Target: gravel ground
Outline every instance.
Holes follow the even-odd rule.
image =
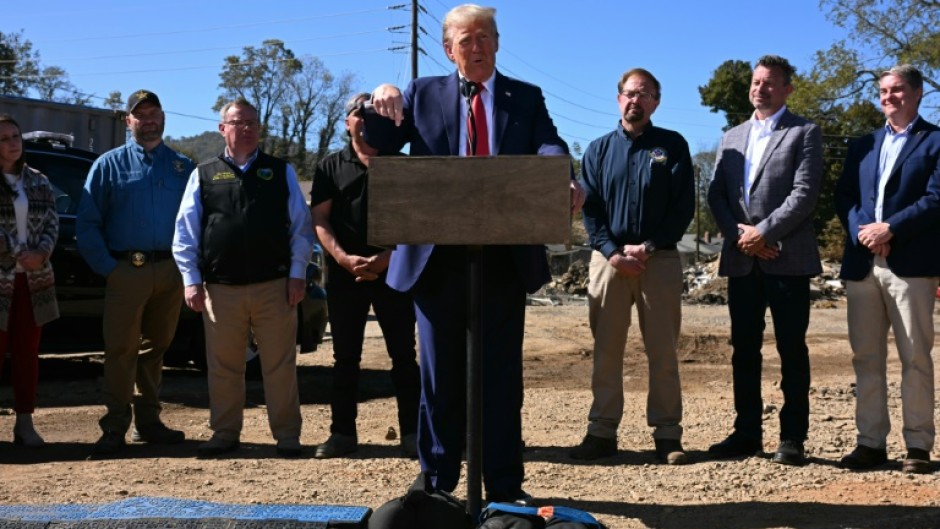
[[[899,365],[895,357],[889,360],[891,411],[894,428],[889,439],[890,464],[876,471],[856,473],[838,469],[834,463],[855,444],[853,381],[843,308],[814,309],[809,337],[813,370],[811,429],[807,447],[812,463],[798,468],[775,465],[765,456],[729,461],[710,461],[704,451],[729,433],[733,419],[726,306],[685,306],[681,358],[685,412],[683,440],[692,464],[675,468],[657,464],[645,420],[646,366],[635,324],[631,330],[624,372],[627,407],[618,439],[620,454],[592,465],[570,459],[566,452],[583,437],[590,400],[591,341],[585,305],[576,304],[528,309],[524,425],[527,479],[525,489],[545,503],[578,507],[592,512],[613,529],[823,528],[940,529],[940,472],[915,477],[899,472],[904,449],[900,436]],[[187,432],[187,443],[165,448],[135,444],[115,459],[87,460],[102,410],[97,393],[101,375],[100,356],[44,358],[36,424],[51,445],[40,451],[26,451],[11,445],[12,395],[7,381],[0,388],[0,504],[97,503],[137,496],[161,496],[238,503],[338,504],[376,507],[403,492],[418,473],[417,462],[399,457],[394,402],[387,373],[388,363],[376,325],[371,322],[366,344],[359,424],[360,450],[348,459],[313,460],[311,447],[328,436],[329,342],[314,354],[299,357],[306,451],[300,460],[276,459],[265,415],[260,382],[251,380],[242,449],[225,459],[207,461],[194,459],[196,445],[209,437],[205,378],[193,370],[167,370],[164,386],[165,422]],[[764,363],[765,451],[774,450],[778,428],[776,414],[782,402],[778,388],[779,366],[768,325]]]

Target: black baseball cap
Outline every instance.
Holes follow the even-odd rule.
[[[141,89],[131,94],[127,99],[126,112],[129,113],[133,112],[138,105],[144,102],[151,102],[162,109],[162,106],[158,97],[156,94],[150,91]]]

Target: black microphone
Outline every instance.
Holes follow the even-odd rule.
[[[467,132],[469,143],[469,156],[476,155],[477,139],[475,135],[476,128],[472,105],[472,97],[480,92],[477,83],[471,82],[461,77],[459,87],[461,95],[465,96],[467,104],[468,128]]]
[[[469,81],[461,77],[460,84],[460,93],[467,99],[469,104],[471,98],[479,92],[479,88],[477,84]]]

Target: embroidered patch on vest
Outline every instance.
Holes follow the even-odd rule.
[[[213,181],[222,180],[228,180],[235,179],[235,173],[228,171],[223,171],[213,175],[212,178]]]

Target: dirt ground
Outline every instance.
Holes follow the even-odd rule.
[[[527,479],[525,489],[546,504],[568,505],[592,512],[612,529],[825,528],[940,529],[940,473],[915,477],[899,472],[904,449],[900,434],[899,365],[895,357],[889,362],[892,421],[895,427],[889,439],[890,466],[873,472],[853,473],[834,466],[855,443],[853,380],[843,307],[813,309],[809,339],[813,371],[811,430],[807,446],[812,463],[800,468],[782,467],[762,458],[711,462],[704,451],[729,433],[733,419],[726,306],[685,306],[680,358],[685,410],[685,444],[692,462],[685,467],[666,467],[655,462],[649,428],[645,424],[646,364],[635,323],[631,330],[624,372],[627,406],[619,436],[620,455],[591,465],[568,458],[567,451],[583,437],[590,400],[591,340],[583,301],[552,307],[529,307],[526,333],[524,433]],[[12,446],[12,398],[8,380],[0,388],[0,504],[99,503],[137,496],[160,496],[237,503],[332,504],[376,506],[402,493],[418,473],[417,461],[401,458],[397,450],[395,408],[382,341],[374,323],[370,323],[365,356],[359,424],[360,450],[348,459],[314,460],[312,446],[328,437],[330,342],[317,352],[300,356],[299,370],[306,450],[300,460],[277,459],[267,425],[260,381],[250,381],[242,448],[230,457],[217,460],[195,460],[196,445],[209,437],[205,378],[194,370],[167,369],[164,384],[165,422],[186,431],[188,442],[170,448],[133,444],[115,459],[85,460],[98,433],[101,357],[95,355],[44,358],[41,363],[40,407],[34,420],[50,445],[38,452]],[[776,413],[783,401],[778,389],[779,365],[769,324],[764,360],[765,451],[775,449],[778,430]],[[464,495],[463,483],[455,493]]]

